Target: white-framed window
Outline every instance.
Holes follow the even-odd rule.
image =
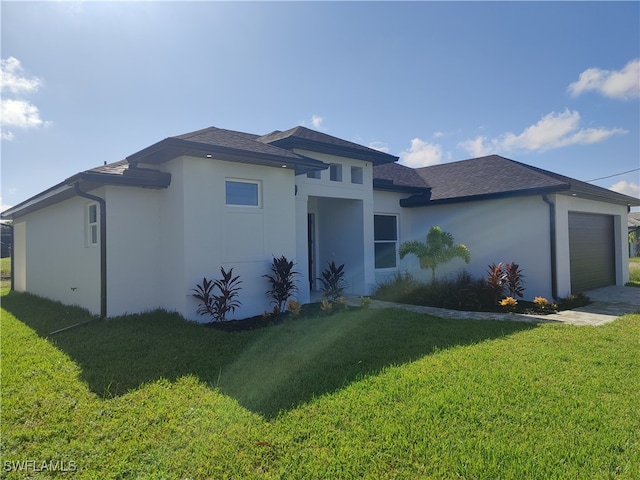
[[[86,214],[86,231],[85,235],[86,239],[86,244],[88,247],[97,246],[98,244],[98,203],[91,203],[87,205]]]
[[[363,184],[363,168],[361,167],[355,166],[351,166],[351,183],[354,184]]]
[[[330,164],[330,180],[333,181],[338,182],[342,182],[342,165],[340,164]]]
[[[321,179],[321,171],[319,170],[315,170],[308,173],[307,174],[307,178],[316,179]]]
[[[397,268],[398,237],[398,219],[397,215],[376,214],[374,217],[374,238],[375,260],[375,269]]]
[[[236,206],[261,207],[261,185],[259,181],[251,180],[231,179],[227,179],[225,185],[226,205],[231,206]]]

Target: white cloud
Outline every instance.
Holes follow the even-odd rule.
[[[13,57],[9,57],[8,59],[0,59],[0,89],[3,91],[7,90],[15,94],[16,93],[30,92],[37,91],[43,81],[36,77],[28,78],[24,76],[24,70],[19,60]]]
[[[411,147],[408,149],[401,152],[399,163],[412,168],[417,168],[441,163],[442,157],[442,150],[440,145],[428,143],[418,138],[411,139]]]
[[[640,97],[640,59],[635,59],[627,63],[621,70],[615,71],[605,70],[597,68],[590,68],[581,73],[578,80],[569,85],[568,90],[574,97],[588,91],[596,91],[608,97],[613,98],[626,99]]]
[[[560,113],[552,112],[546,115],[536,123],[528,127],[520,135],[509,132],[498,137],[491,139],[481,136],[459,143],[458,146],[473,155],[478,156],[486,155],[490,153],[524,151],[541,151],[573,145],[598,143],[614,135],[629,133],[625,130],[618,128],[609,129],[605,128],[580,128],[580,122],[581,118],[579,112],[566,110]]]
[[[324,119],[320,116],[315,114],[313,115],[312,116],[311,123],[313,127],[317,129],[321,129],[323,120]]]
[[[458,143],[458,147],[470,153],[474,157],[480,157],[488,155],[494,152],[490,144],[486,144],[487,138],[483,136],[479,136],[473,139]]]
[[[620,181],[609,187],[609,189],[622,194],[628,195],[633,197],[640,198],[640,185],[633,182]]]
[[[11,131],[5,130],[0,130],[0,139],[7,141],[10,141],[14,139],[14,135]]]
[[[41,119],[39,109],[29,101],[18,98],[3,98],[0,102],[0,139],[7,141],[13,140],[15,136],[13,132],[5,127],[24,128],[48,127],[51,122],[45,122]],[[0,91],[6,91],[18,96],[22,94],[34,92],[41,86],[42,82],[38,77],[27,78],[24,74],[24,70],[19,60],[13,57],[0,60]]]
[[[41,126],[44,123],[40,117],[40,113],[37,107],[29,102],[24,100],[2,99],[1,104],[1,108],[2,126],[12,126],[24,128]]]
[[[389,148],[388,147],[385,143],[378,141],[373,141],[368,144],[368,147],[381,152],[387,153],[389,152]]]

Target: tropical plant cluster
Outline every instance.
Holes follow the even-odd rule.
[[[233,267],[228,271],[220,267],[221,278],[209,280],[205,277],[193,290],[192,296],[198,300],[199,304],[197,311],[198,315],[209,315],[213,322],[226,322],[228,314],[233,312],[242,305],[238,297],[241,289],[239,276],[233,276]],[[270,273],[261,276],[267,280],[269,287],[265,293],[273,305],[273,312],[266,311],[262,314],[264,319],[277,316],[287,310],[292,316],[299,316],[303,307],[293,298],[298,290],[295,278],[301,274],[295,270],[295,263],[284,256],[274,257],[270,266]],[[320,305],[321,310],[328,314],[346,308],[346,301],[344,294],[347,284],[345,277],[344,264],[338,265],[332,260],[322,272],[319,278],[324,299]],[[367,300],[362,300],[362,304],[368,304]]]

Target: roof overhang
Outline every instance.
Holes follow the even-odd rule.
[[[273,167],[293,169],[296,175],[304,174],[314,171],[329,169],[329,164],[313,159],[298,155],[278,155],[267,153],[260,153],[228,147],[197,142],[170,137],[161,141],[127,157],[127,161],[131,164],[161,164],[182,156],[188,156],[204,158],[214,158],[219,160]]]
[[[477,201],[500,199],[527,196],[540,195],[546,193],[555,193],[569,190],[569,185],[561,186],[541,188],[536,188],[494,193],[474,195],[461,197],[434,199],[430,199],[423,195],[416,195],[400,200],[400,206],[408,208],[419,207],[423,207],[461,203]]]
[[[391,180],[383,179],[379,179],[373,178],[373,189],[376,190],[390,191],[404,193],[415,194],[419,196],[424,197],[430,198],[431,194],[431,189],[427,187],[412,186],[408,185],[402,185],[396,184]]]
[[[311,151],[336,156],[371,162],[374,165],[393,163],[399,160],[399,157],[373,150],[367,151],[303,138],[292,136],[269,142],[270,144],[286,149],[294,150],[294,149]]]
[[[112,185],[156,189],[168,188],[171,181],[171,174],[148,169],[128,168],[121,174],[112,174],[89,171],[81,172],[13,207],[1,213],[1,219],[13,219],[71,198],[77,195],[75,184],[81,184],[83,191],[90,191],[105,185]]]

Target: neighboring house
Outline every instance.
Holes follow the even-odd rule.
[[[634,212],[629,212],[627,220],[628,224],[629,242],[629,256],[632,257],[640,256],[640,211],[636,211]]]
[[[1,244],[1,248],[0,257],[3,258],[10,257],[11,255],[13,234],[12,233],[12,225],[2,223],[0,225],[1,231],[0,238]]]
[[[197,304],[190,291],[204,277],[218,277],[221,265],[242,277],[241,306],[233,318],[247,317],[271,309],[264,277],[274,255],[294,260],[300,273],[298,301],[308,303],[312,291],[320,288],[316,279],[329,261],[345,265],[349,294],[369,295],[378,284],[406,271],[423,276],[414,258],[398,259],[399,243],[412,239],[424,240],[430,226],[439,225],[471,249],[471,264],[453,261],[438,271],[440,276],[465,268],[475,276],[484,276],[488,262],[518,262],[525,273],[526,298],[564,296],[601,285],[623,284],[628,280],[627,215],[629,205],[639,205],[639,200],[494,155],[414,170],[396,163],[397,157],[302,127],[261,136],[212,127],[161,141],[115,163],[82,172],[3,213],[14,224],[14,288],[84,307],[105,317],[160,308],[178,312],[188,319],[207,320],[196,315]]]

